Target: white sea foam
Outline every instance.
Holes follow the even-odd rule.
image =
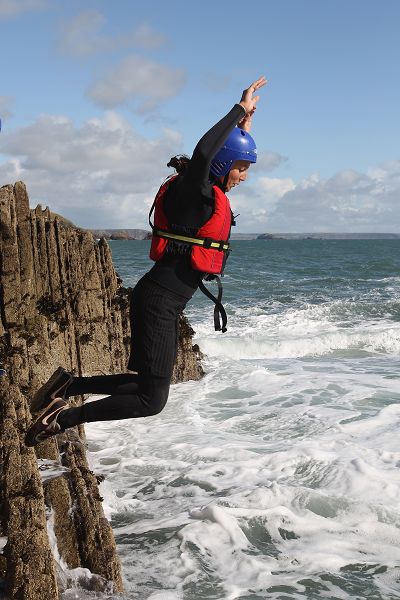
[[[102,492],[115,515],[114,525],[126,570],[133,568],[133,557],[124,554],[125,545],[130,538],[135,567],[130,597],[158,598],[148,585],[148,563],[152,560],[152,575],[172,598],[196,598],[191,586],[206,590],[210,576],[220,595],[200,597],[239,598],[253,589],[257,597],[280,598],[279,586],[285,585],[291,598],[307,596],[307,585],[320,588],[321,598],[345,598],[349,595],[334,582],[334,577],[354,577],[357,587],[357,568],[362,568],[380,590],[396,590],[396,571],[400,558],[400,514],[398,508],[400,455],[394,433],[400,414],[400,405],[380,406],[380,393],[394,394],[399,392],[396,380],[360,373],[349,365],[342,372],[330,373],[306,371],[310,364],[279,364],[279,374],[263,367],[246,373],[245,365],[231,373],[223,362],[219,373],[212,371],[201,382],[175,385],[165,412],[156,417],[135,422],[102,423],[88,426],[88,435],[96,441],[110,439],[111,449],[102,448],[91,455],[96,471],[107,472],[107,483]],[[120,461],[114,470],[104,463],[104,457],[116,455],[116,440],[120,440]],[[388,574],[383,580],[377,564]],[[160,565],[166,560],[171,573]],[[320,580],[320,573],[326,573],[327,579]]]
[[[37,462],[42,481],[45,483],[69,472],[69,468],[62,466],[59,461],[49,459],[39,458]]]
[[[280,339],[274,339],[265,335],[259,335],[252,339],[243,335],[239,338],[232,336],[227,336],[221,340],[217,338],[199,339],[197,340],[203,351],[209,356],[224,356],[234,359],[289,358],[312,356],[319,356],[342,350],[353,350],[357,351],[398,354],[400,350],[400,328],[386,328],[382,331],[367,331],[363,333],[352,331],[329,332],[312,335],[304,333],[301,337],[287,331]]]
[[[67,564],[60,554],[54,529],[54,511],[50,510],[47,516],[47,531],[50,545],[52,549],[52,555],[55,563],[56,569],[57,582],[61,600],[83,600],[92,597],[93,599],[99,597],[98,593],[92,590],[104,589],[107,592],[112,592],[112,584],[96,574],[92,573],[89,569],[81,567],[77,568],[69,568]],[[105,599],[104,593],[99,594]]]

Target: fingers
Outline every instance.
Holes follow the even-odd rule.
[[[259,101],[260,97],[259,95],[253,97],[253,94],[267,83],[265,76],[261,76],[255,81],[246,89],[243,91],[240,103],[246,111],[247,113],[254,112],[256,103]]]
[[[242,97],[243,98],[246,96],[251,95],[257,90],[266,85],[267,81],[268,80],[264,77],[266,76],[262,76],[254,82],[247,88],[243,90]]]
[[[253,83],[251,85],[248,89],[254,88],[253,89],[254,91],[262,87],[267,84],[267,78],[266,80],[265,76],[262,76],[259,78]]]
[[[247,88],[247,89],[243,90],[242,96],[242,100],[247,100],[252,97],[252,94],[257,90],[264,86],[267,82],[266,77],[262,76]]]

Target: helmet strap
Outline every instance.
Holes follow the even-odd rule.
[[[224,177],[222,181],[221,180],[220,178],[215,178],[214,182],[211,183],[214,185],[215,185],[221,189],[224,193],[226,192],[227,184],[229,176],[229,171]]]

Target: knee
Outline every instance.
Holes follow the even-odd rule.
[[[153,416],[158,414],[165,408],[169,393],[169,378],[168,380],[153,378],[146,381],[146,385],[143,386],[142,400],[146,408],[147,416]]]
[[[158,394],[152,396],[142,395],[142,402],[145,408],[146,416],[154,416],[160,413],[164,408],[166,404],[168,398],[168,394]]]
[[[159,394],[153,397],[151,402],[149,404],[150,415],[153,416],[158,414],[161,413],[165,406],[167,402],[168,396],[168,392],[167,392],[163,394]]]
[[[148,409],[148,416],[154,416],[160,413],[161,413],[165,406],[166,402],[162,404],[155,404],[151,405]]]

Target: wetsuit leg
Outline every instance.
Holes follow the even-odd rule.
[[[131,384],[138,384],[138,375],[133,373],[122,373],[123,374],[93,376],[89,377],[75,377],[67,389],[66,396],[68,398],[72,396],[88,394],[103,394],[107,395],[118,394],[124,394],[126,389],[127,393],[131,393]]]
[[[145,417],[157,414],[164,408],[168,398],[170,383],[170,377],[143,376],[127,374],[95,377],[91,378],[78,378],[84,381],[81,388],[75,387],[75,394],[92,393],[109,393],[114,385],[112,395],[104,398],[86,403],[82,406],[68,409],[59,414],[58,422],[63,429],[83,423],[99,421]],[[114,384],[119,380],[119,385]],[[97,380],[96,385],[93,380]]]
[[[178,322],[179,314],[186,304],[187,299],[166,289],[144,276],[137,284],[132,294],[130,315],[132,344],[128,368],[141,374],[125,374],[75,378],[67,392],[67,396],[86,394],[107,394],[109,397],[87,403],[80,407],[72,408],[62,411],[57,422],[64,428],[87,422],[144,417],[157,414],[164,408],[167,400],[176,355],[178,338]]]

